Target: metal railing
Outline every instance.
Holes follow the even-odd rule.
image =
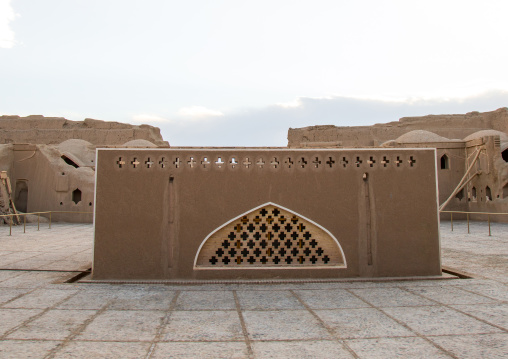
[[[45,211],[41,212],[20,213],[14,214],[0,215],[0,218],[6,217],[10,217],[9,226],[9,235],[12,236],[13,217],[19,217],[23,216],[23,233],[26,233],[26,215],[37,215],[37,230],[40,231],[40,218],[41,214],[49,214],[49,229],[51,229],[52,219],[52,213],[61,213],[84,214],[93,214],[93,212],[71,211]]]
[[[490,216],[493,215],[508,215],[508,213],[486,212],[475,212],[455,211],[440,211],[440,213],[450,213],[451,229],[452,232],[453,230],[453,215],[454,213],[459,214],[466,214],[467,222],[468,234],[470,234],[470,214],[488,215],[487,216],[488,222],[489,236],[491,236],[491,223]]]

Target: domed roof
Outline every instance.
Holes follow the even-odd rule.
[[[123,144],[124,147],[128,147],[145,148],[157,148],[158,146],[147,140],[141,139],[135,139],[137,140],[132,140],[127,142]]]
[[[93,166],[95,157],[95,145],[87,141],[79,139],[71,139],[64,141],[58,145],[58,149],[61,154],[70,159],[81,166]]]
[[[447,138],[438,135],[432,132],[424,130],[414,130],[404,134],[396,139],[395,141],[399,143],[419,143],[440,142],[451,142],[451,140]]]
[[[499,136],[501,141],[503,142],[507,142],[508,140],[508,135],[505,133],[500,131],[494,130],[480,130],[464,138],[465,141],[468,141],[488,136]]]

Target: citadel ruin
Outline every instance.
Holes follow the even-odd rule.
[[[19,212],[53,211],[53,221],[95,222],[94,279],[199,279],[274,278],[405,277],[440,275],[439,216],[450,218],[444,211],[479,212],[508,212],[508,107],[490,112],[403,118],[396,122],[362,127],[316,126],[289,130],[287,148],[172,148],[162,139],[159,129],[146,125],[137,126],[89,119],[79,122],[59,118],[0,116],[0,171],[5,171],[12,185],[12,201]],[[4,213],[14,211],[3,193],[1,206]],[[470,218],[485,219],[478,214]]]

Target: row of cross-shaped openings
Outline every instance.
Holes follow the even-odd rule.
[[[248,168],[255,166],[262,168],[266,167],[277,168],[283,165],[287,168],[316,168],[325,167],[332,168],[338,165],[345,168],[349,166],[361,167],[363,164],[373,168],[378,161],[372,156],[367,156],[366,161],[359,156],[355,156],[351,159],[347,157],[343,156],[339,159],[329,156],[322,159],[316,155],[309,158],[301,156],[295,158],[291,157],[287,157],[282,161],[277,157],[272,157],[267,161],[263,158],[256,159],[247,157],[239,163],[238,158],[233,157],[227,162],[223,160],[223,157],[219,156],[214,160],[204,156],[200,161],[191,156],[187,160],[177,157],[171,161],[164,157],[159,160],[149,157],[145,160],[141,160],[135,156],[131,161],[126,161],[123,157],[119,157],[116,163],[120,169],[128,165],[134,168],[142,167],[149,168],[157,166],[164,168],[172,164],[176,168],[188,167],[193,168],[199,167],[206,168],[213,166],[220,168],[227,166],[234,168],[241,166]],[[393,162],[396,167],[400,167],[404,162],[401,156],[397,156],[392,162],[387,156],[383,156],[378,165],[386,167]],[[409,156],[408,163],[411,168],[416,162],[415,156]]]

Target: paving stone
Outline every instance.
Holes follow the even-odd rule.
[[[315,317],[307,311],[300,310],[288,311],[278,310],[280,311],[244,311],[243,315],[246,325],[249,337],[253,340],[276,340],[319,339],[331,339],[328,332]]]
[[[72,341],[64,346],[64,347],[58,350],[54,358],[63,359],[80,359],[85,358],[89,359],[96,358],[121,359],[133,359],[144,358],[146,355],[150,346],[150,343],[144,342],[115,342],[93,341],[88,341],[84,342],[80,341]]]
[[[0,287],[23,288],[31,288],[42,287],[52,283],[56,281],[63,281],[71,276],[72,276],[72,272],[67,273],[57,272],[24,272],[20,274],[4,281],[0,282]],[[74,275],[78,273],[76,272]]]
[[[504,285],[486,283],[483,280],[481,284],[476,284],[468,285],[466,289],[469,291],[482,295],[489,297],[493,299],[501,301],[508,302],[508,287]]]
[[[38,289],[22,297],[4,305],[4,307],[9,308],[46,308],[50,307],[54,305],[75,293],[77,293],[77,290],[62,291],[62,290],[47,289],[43,288],[44,289]]]
[[[91,288],[91,290],[80,290],[78,293],[59,305],[55,308],[62,309],[100,309],[110,302],[116,298],[116,292],[109,290],[103,290],[101,291]]]
[[[2,340],[0,343],[0,357],[3,359],[43,359],[49,354],[51,350],[55,348],[60,342],[54,341],[43,341],[9,340]]]
[[[248,358],[248,352],[246,344],[243,342],[173,342],[171,343],[158,343],[156,346],[151,358],[156,359],[168,358],[183,359],[195,359],[193,358],[208,359],[222,358],[227,359],[239,359]]]
[[[352,292],[364,299],[373,305],[378,307],[401,306],[410,306],[433,305],[437,304],[433,302],[399,288],[370,288],[368,289],[351,289]]]
[[[370,305],[364,302],[345,290],[346,289],[335,289],[333,290],[296,290],[295,292],[311,309],[325,309],[348,308],[370,307]]]
[[[443,304],[465,304],[496,303],[497,301],[489,298],[464,291],[459,288],[453,287],[440,287],[414,287],[408,288],[411,292],[416,293],[428,298],[436,301]]]
[[[94,319],[77,338],[77,340],[92,340],[115,341],[149,341],[153,340],[164,316],[164,313],[159,311],[115,311],[109,310],[104,312]]]
[[[244,339],[240,319],[236,311],[176,311],[171,313],[170,321],[163,327],[163,341],[243,341]]]
[[[359,308],[357,309],[345,309],[323,310],[315,310],[316,314],[329,326],[334,329],[340,338],[358,338],[381,337],[411,336],[416,335],[375,308]]]
[[[365,359],[405,358],[418,359],[424,359],[433,358],[438,359],[453,358],[421,337],[401,337],[399,338],[381,338],[363,339],[347,340],[346,343],[360,358]]]
[[[457,357],[463,359],[476,359],[480,358],[497,359],[506,359],[508,355],[508,333],[504,333],[502,334],[467,335],[459,336],[449,336],[429,337],[429,339],[433,341]]]
[[[280,358],[303,359],[317,358],[322,359],[345,359],[354,358],[354,356],[338,342],[334,341],[262,341],[257,342],[252,342],[253,351],[256,358]]]
[[[9,335],[7,338],[12,339],[33,339],[56,340],[64,340],[68,336],[88,319],[94,315],[97,311],[85,310],[50,310],[38,318],[21,327]]]
[[[0,308],[0,336],[5,335],[5,333],[19,325],[20,325],[25,321],[32,317],[33,317],[42,312],[42,310],[32,309],[6,309]]]
[[[484,320],[488,322],[502,327],[508,331],[508,304],[504,303],[502,304],[493,304],[471,305],[456,305],[452,307],[463,312],[470,314],[476,317]]]
[[[8,288],[2,288],[0,291],[0,306],[6,302],[15,298],[18,296],[28,292],[30,290],[28,289]]]
[[[215,310],[232,310],[237,309],[232,291],[182,291],[178,298],[176,306],[176,310],[208,310],[206,309]]]
[[[487,324],[448,308],[439,306],[432,306],[428,307],[406,307],[402,308],[398,307],[384,308],[383,310],[390,315],[403,322],[417,332],[424,335],[452,335],[478,333],[494,333],[501,330]]]
[[[132,290],[128,291],[123,290],[116,293],[116,300],[111,304],[110,309],[141,310],[168,310],[171,302],[175,294],[171,291],[137,291]]]
[[[241,308],[247,310],[264,310],[287,309],[296,309],[301,310],[305,308],[291,292],[287,291],[274,290],[270,291],[253,291],[237,291],[237,294]]]

